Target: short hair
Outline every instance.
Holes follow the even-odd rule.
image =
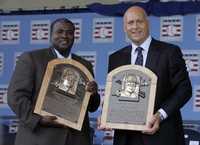
[[[62,23],[67,23],[71,25],[72,25],[74,31],[75,29],[75,27],[73,22],[66,18],[59,18],[55,20],[51,23],[50,28],[50,34],[52,34],[53,28],[55,24],[59,22]]]

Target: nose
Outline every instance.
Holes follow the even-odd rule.
[[[132,24],[132,28],[136,28],[134,29],[138,28],[138,24],[139,23],[135,22]]]
[[[61,37],[67,37],[68,33],[67,31],[63,31],[61,35],[63,36]]]

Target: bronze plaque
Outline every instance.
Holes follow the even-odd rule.
[[[110,72],[107,77],[105,95],[102,113],[101,120],[101,126],[105,127],[117,129],[136,130],[147,130],[147,123],[151,118],[153,114],[156,88],[157,80],[157,76],[153,72],[146,68],[141,66],[135,65],[126,65],[117,68]]]
[[[52,115],[57,117],[58,122],[75,129],[81,130],[82,125],[87,108],[89,99],[91,94],[85,90],[87,82],[93,80],[91,73],[87,69],[87,68],[78,62],[74,60],[70,59],[56,59],[49,62],[47,68],[43,81],[37,100],[36,105],[34,112],[41,115]]]

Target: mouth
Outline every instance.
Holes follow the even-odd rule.
[[[70,43],[70,41],[65,40],[61,40],[60,39],[59,44],[63,46],[64,45],[69,45]]]
[[[139,36],[143,33],[140,31],[135,31],[130,33],[135,36]]]
[[[68,43],[68,40],[64,39],[62,39],[61,38],[60,43]]]

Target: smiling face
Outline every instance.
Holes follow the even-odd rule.
[[[65,55],[69,53],[73,44],[74,40],[74,31],[75,31],[74,27],[71,23],[63,21],[59,21],[55,23],[52,28],[51,33],[51,41],[52,45],[55,49],[59,51],[59,53],[60,53],[65,56]]]
[[[139,46],[140,45],[146,40],[149,35],[149,24],[146,13],[145,12],[143,9],[137,6],[132,6],[134,7],[129,8],[124,15],[124,30],[127,34],[130,40],[131,38],[132,42]]]

